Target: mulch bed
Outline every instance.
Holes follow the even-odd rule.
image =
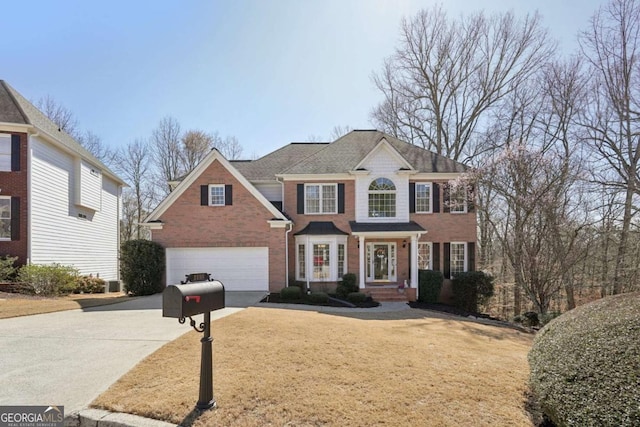
[[[360,303],[351,303],[338,299],[333,296],[327,303],[317,303],[309,301],[303,298],[299,300],[282,300],[279,293],[270,293],[259,302],[266,303],[298,304],[318,306],[337,307],[345,307],[370,308],[380,306],[380,303],[370,299]]]

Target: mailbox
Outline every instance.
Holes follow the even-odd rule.
[[[215,281],[196,282],[185,284],[167,286],[163,293],[163,317],[180,318],[184,318],[220,309],[225,308],[225,291],[222,282]]]

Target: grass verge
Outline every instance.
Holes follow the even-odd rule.
[[[119,412],[127,412],[184,425],[203,426],[252,426],[275,425],[300,426],[332,425],[349,426],[378,425],[408,426],[419,425],[442,426],[531,426],[525,407],[528,372],[527,355],[533,337],[518,331],[449,318],[432,318],[424,311],[412,310],[376,317],[375,313],[341,315],[265,308],[250,308],[212,323],[214,342],[214,392],[219,408],[201,413],[193,410],[198,397],[200,353],[200,334],[191,332],[166,345],[140,363],[93,402],[92,406]]]
[[[0,319],[46,313],[98,306],[111,304],[127,300],[131,298],[122,293],[90,294],[74,294],[62,297],[42,297],[25,295],[8,293],[0,293]]]

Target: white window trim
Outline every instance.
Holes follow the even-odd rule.
[[[381,242],[374,241],[366,243],[367,247],[366,248],[365,257],[367,252],[373,254],[373,248],[377,245],[387,245],[389,253],[392,251],[392,246],[395,254],[394,264],[389,260],[387,265],[392,265],[395,273],[392,277],[390,274],[388,279],[380,279],[376,280],[374,277],[373,268],[373,256],[371,256],[370,263],[370,268],[369,273],[373,275],[366,275],[366,281],[370,283],[383,283],[394,282],[398,280],[398,246],[396,242],[381,241]],[[366,273],[366,265],[365,267],[365,275]]]
[[[414,202],[415,200],[415,213],[424,214],[429,214],[433,213],[433,187],[432,182],[416,182],[415,185],[416,186],[415,193],[414,198],[415,196]],[[429,210],[427,211],[422,211],[418,210],[418,192],[417,187],[420,185],[424,185],[428,186],[429,190]]]
[[[12,207],[11,196],[0,196],[0,199],[5,199],[9,200],[9,218],[1,218],[5,220],[8,219],[10,222],[10,226],[11,228],[12,216],[11,218]],[[11,241],[11,230],[10,233],[9,237],[0,237],[0,241]]]
[[[295,274],[296,280],[300,281],[313,283],[332,282],[336,282],[340,280],[338,277],[338,244],[344,244],[345,248],[345,269],[344,274],[348,273],[348,243],[346,235],[319,235],[317,236],[309,235],[296,236],[296,241],[295,245],[296,251],[296,265]],[[313,246],[319,244],[329,244],[329,278],[318,280],[313,277]],[[305,245],[305,258],[306,278],[301,278],[299,269],[300,265],[299,260],[299,245]]]
[[[454,205],[452,202],[452,197],[451,190],[449,190],[449,212],[452,214],[464,214],[468,212],[468,204],[466,190],[465,191],[464,198],[462,206],[462,210],[454,210]],[[457,203],[456,206],[457,208]]]
[[[224,184],[209,184],[208,189],[208,205],[211,206],[225,206],[225,201],[226,197],[225,186]],[[211,189],[214,188],[222,188],[222,203],[220,204],[216,203],[216,204],[212,203],[212,198]]]
[[[433,242],[418,242],[418,256],[419,254],[419,246],[421,245],[425,245],[429,247],[429,253],[428,268],[429,270],[433,270]]]
[[[453,245],[463,245],[464,249],[463,272],[468,272],[468,247],[467,242],[450,242],[449,249],[449,269],[451,278],[455,277],[454,276],[454,272],[452,267],[453,255],[452,257],[453,251]]]
[[[8,151],[6,152],[0,152],[0,156],[5,157],[6,157],[8,161],[6,162],[8,166],[5,170],[5,168],[0,169],[0,172],[11,172],[12,158],[12,143],[11,134],[7,134],[4,133],[0,134],[0,138],[1,140],[5,140],[7,141]]]
[[[379,176],[369,181],[367,188],[367,217],[371,219],[387,220],[388,219],[398,218],[398,186],[395,181],[385,176]],[[395,216],[386,216],[382,217],[372,216],[371,213],[369,204],[370,202],[370,194],[393,194],[395,197]],[[394,188],[393,190],[370,190],[371,184],[381,178],[389,180],[393,184]]]
[[[304,209],[306,215],[329,215],[338,213],[338,187],[337,183],[309,183],[304,185]],[[319,212],[309,212],[307,204],[307,188],[311,186],[315,186],[319,187]],[[330,212],[324,212],[323,205],[323,187],[327,187],[331,186],[335,188],[334,192],[335,196],[334,205],[334,211]]]

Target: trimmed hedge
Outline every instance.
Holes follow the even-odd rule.
[[[442,272],[430,270],[418,270],[419,291],[418,302],[434,303],[438,302],[444,279]]]
[[[29,291],[35,294],[45,296],[50,296],[67,294],[73,291],[77,286],[77,279],[78,273],[75,268],[58,264],[43,265],[37,264],[29,264],[21,267],[18,273],[18,281],[27,284]]]
[[[313,292],[313,293],[306,295],[306,298],[309,302],[314,303],[324,303],[328,302],[329,298],[328,294],[324,292]]]
[[[302,296],[302,291],[300,287],[294,286],[290,286],[283,288],[280,292],[280,298],[283,300],[299,300]]]
[[[340,297],[345,298],[351,293],[359,291],[359,287],[357,283],[357,276],[353,273],[344,273],[342,280],[338,284],[336,290],[336,294]]]
[[[131,295],[136,296],[154,294],[160,292],[165,288],[162,279],[165,268],[165,251],[163,247],[157,243],[147,240],[131,240],[123,243],[121,247],[120,266],[121,277],[124,284],[124,290]]]
[[[367,295],[363,293],[357,292],[352,292],[347,295],[347,300],[352,303],[355,304],[365,302],[367,299]]]
[[[73,293],[105,293],[105,281],[101,278],[89,276],[80,276],[77,280],[75,289],[73,289]]]
[[[531,370],[530,383],[532,391],[545,415],[558,426],[640,426],[640,293],[608,297],[576,308],[553,320],[536,335],[528,357]]]
[[[452,281],[452,288],[455,306],[456,306],[468,312],[474,313],[478,312],[478,306],[487,302],[494,292],[493,277],[481,271],[474,271],[470,272],[457,273]]]

